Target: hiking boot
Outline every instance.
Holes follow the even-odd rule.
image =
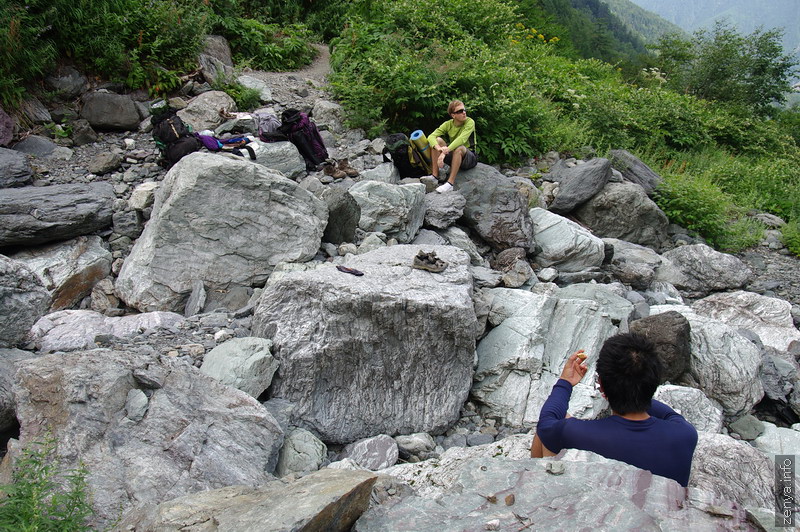
[[[338,169],[343,172],[350,177],[355,177],[359,175],[359,171],[350,165],[348,159],[343,159],[338,162]]]
[[[347,176],[345,172],[332,165],[326,165],[323,169],[323,173],[336,179],[341,179]]]
[[[436,256],[434,252],[427,253],[420,251],[414,258],[412,266],[413,268],[427,271],[434,273],[438,273],[444,271],[448,265]]]
[[[435,189],[439,193],[445,193],[453,190],[453,185],[448,182],[446,182]]]

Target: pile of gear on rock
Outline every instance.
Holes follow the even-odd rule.
[[[250,113],[220,113],[225,119],[250,118],[254,124],[255,134],[226,134],[218,136],[211,130],[196,132],[179,117],[177,110],[167,107],[161,108],[155,107],[151,119],[153,137],[161,155],[160,164],[168,170],[183,157],[204,148],[216,152],[220,151],[242,156],[248,155],[251,160],[256,160],[256,153],[249,144],[257,139],[267,143],[287,141],[293,143],[304,160],[308,171],[317,171],[321,169],[328,175],[335,179],[358,176],[359,172],[349,164],[347,159],[336,161],[330,158],[316,125],[307,114],[296,109],[288,109],[282,112],[280,121],[272,111],[262,111]]]

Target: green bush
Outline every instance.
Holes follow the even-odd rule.
[[[800,256],[800,222],[796,219],[789,222],[781,228],[782,240],[785,246],[794,254]]]
[[[304,25],[279,26],[275,24],[266,24],[256,20],[241,18],[217,17],[213,29],[228,39],[235,63],[248,62],[252,68],[270,71],[285,71],[297,69],[310,63],[317,55],[316,49],[308,43],[313,36]]]
[[[261,103],[260,96],[260,92],[256,89],[246,87],[238,83],[231,83],[227,84],[215,84],[213,89],[223,91],[229,95],[235,102],[238,110],[244,112],[254,110],[259,107]]]
[[[0,487],[0,491],[5,493],[6,497],[0,501],[0,529],[20,531],[61,532],[86,531],[93,530],[87,524],[87,519],[94,513],[89,502],[89,495],[86,479],[88,473],[84,468],[63,472],[59,471],[59,464],[55,454],[55,441],[50,436],[25,448],[15,463],[12,484]]]
[[[702,176],[693,176],[686,173],[670,173],[663,175],[664,181],[656,191],[655,201],[671,221],[701,235],[713,245],[717,245],[725,234],[728,215],[733,206],[731,198],[717,187],[713,182]]]
[[[6,109],[14,109],[25,93],[24,86],[44,74],[55,64],[56,48],[53,42],[42,37],[48,30],[47,17],[53,17],[53,10],[48,0],[31,0],[24,2],[11,0],[4,2],[0,8],[0,105]]]
[[[160,68],[184,71],[193,65],[208,29],[209,9],[188,0],[79,0],[55,0],[53,4],[56,14],[50,36],[58,45],[60,51],[98,74],[130,82],[145,80],[156,82],[154,71]],[[144,72],[143,76],[129,76],[138,69]]]

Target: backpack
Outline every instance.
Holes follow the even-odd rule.
[[[408,136],[403,133],[395,133],[388,136],[386,140],[386,146],[382,153],[384,162],[391,161],[398,170],[401,177],[405,178],[410,177],[422,177],[431,173],[430,163],[427,162],[417,147],[409,140]]]
[[[166,146],[175,141],[191,134],[191,128],[186,125],[176,113],[176,110],[170,110],[159,115],[151,117],[151,123],[153,126],[152,134],[154,139],[158,145]]]
[[[252,113],[256,123],[258,136],[267,133],[273,133],[277,131],[281,124],[281,122],[275,114],[267,112]]]
[[[328,154],[316,125],[310,121],[308,115],[296,109],[287,109],[282,113],[281,118],[282,123],[277,131],[283,134],[295,145],[305,161],[307,170],[312,171],[320,164],[328,159]]]
[[[200,140],[193,136],[189,135],[180,138],[168,144],[162,152],[168,168],[174,165],[184,156],[197,151],[204,145]]]
[[[188,154],[199,150],[203,145],[191,132],[191,127],[184,123],[175,109],[171,109],[151,117],[153,139],[162,156],[160,164],[168,169],[184,156]]]

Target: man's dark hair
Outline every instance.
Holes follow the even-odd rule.
[[[650,406],[652,398],[660,382],[662,366],[656,353],[654,344],[641,335],[626,333],[609,337],[602,346],[597,362],[596,369],[604,392],[614,412],[621,415],[646,411]]]

